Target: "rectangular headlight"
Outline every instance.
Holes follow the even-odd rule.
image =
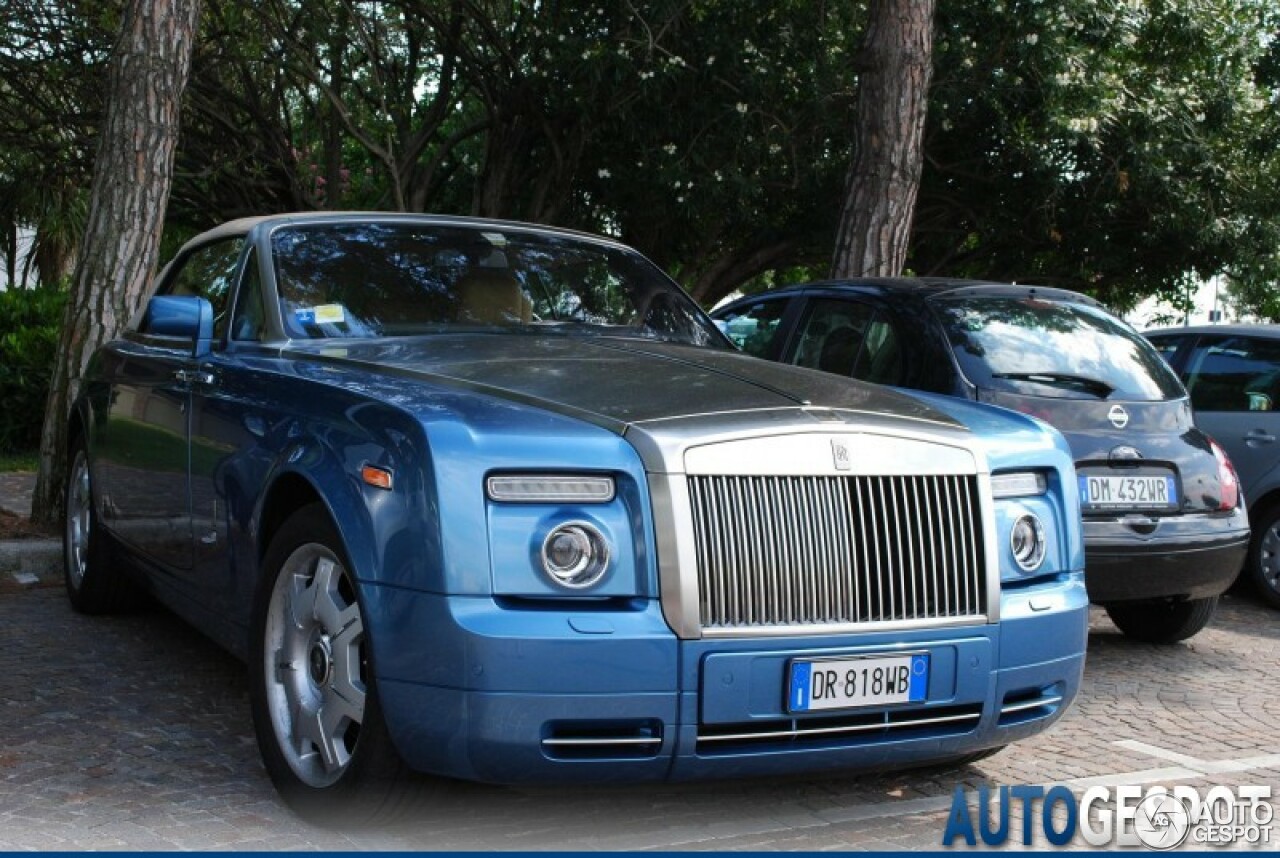
[[[557,475],[550,474],[493,475],[487,478],[486,487],[488,499],[497,502],[524,503],[607,503],[613,500],[615,493],[614,480],[607,476]]]
[[[1045,494],[1047,488],[1047,482],[1044,474],[1037,472],[1013,472],[1009,473],[996,474],[991,477],[992,492],[995,499],[1033,496]]]

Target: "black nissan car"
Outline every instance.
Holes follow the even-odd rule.
[[[959,396],[1006,407],[1046,420],[1066,435],[1075,456],[1084,522],[1089,599],[1103,606],[1123,633],[1149,642],[1174,642],[1194,635],[1210,621],[1219,596],[1240,572],[1249,543],[1249,527],[1238,479],[1225,452],[1194,424],[1188,394],[1179,379],[1149,343],[1095,300],[1063,289],[927,278],[867,279],[790,286],[733,301],[712,314],[732,341],[749,354],[871,382]]]

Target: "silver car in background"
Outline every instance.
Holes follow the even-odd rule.
[[[1197,425],[1225,448],[1239,475],[1250,512],[1252,538],[1245,571],[1267,603],[1280,609],[1280,442],[1280,331],[1280,325],[1253,325],[1241,324],[1181,327],[1146,332],[1146,336],[1180,376],[1188,390]]]

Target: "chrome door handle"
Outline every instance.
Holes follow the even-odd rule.
[[[1245,443],[1251,446],[1258,446],[1272,443],[1276,441],[1276,436],[1261,429],[1256,429],[1244,434]]]
[[[177,381],[189,384],[212,385],[215,381],[215,375],[211,372],[202,370],[180,369],[174,372],[174,377]]]

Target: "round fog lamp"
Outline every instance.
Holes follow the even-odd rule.
[[[1015,561],[1022,570],[1030,572],[1038,568],[1044,560],[1046,549],[1044,530],[1040,521],[1034,514],[1024,514],[1014,523],[1010,537],[1010,543]]]
[[[602,578],[608,566],[609,554],[607,540],[595,526],[585,522],[571,522],[558,526],[549,533],[543,543],[541,557],[544,570],[554,583],[568,588],[579,589],[592,586]]]

